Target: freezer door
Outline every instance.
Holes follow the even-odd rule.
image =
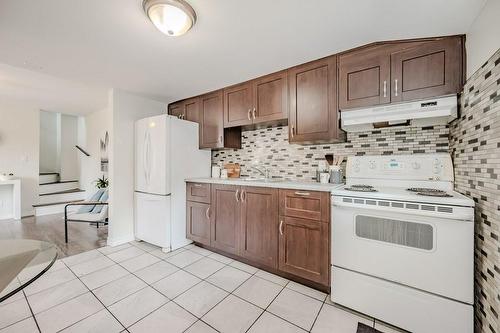
[[[135,232],[136,238],[161,247],[170,250],[171,244],[171,196],[164,196],[145,194],[136,192],[134,196],[135,214]]]
[[[136,183],[135,190],[146,193],[165,195],[170,193],[169,174],[169,162],[170,145],[167,140],[167,134],[170,129],[170,120],[168,116],[163,115],[140,120],[136,123],[135,138],[136,143],[135,156],[135,175]]]

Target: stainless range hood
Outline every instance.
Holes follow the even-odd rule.
[[[452,95],[431,99],[395,104],[385,105],[368,108],[341,110],[341,128],[347,132],[356,132],[365,131],[377,128],[402,125],[424,126],[437,125],[444,125],[457,118],[457,111],[458,101],[456,95]]]

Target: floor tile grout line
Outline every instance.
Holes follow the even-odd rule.
[[[230,295],[232,295],[252,305],[255,305],[251,303],[233,294],[233,293],[236,290],[240,287],[253,276],[258,272],[258,270],[252,274],[236,267],[230,266],[230,263],[226,264],[223,263],[219,261],[217,262],[224,264],[224,266],[207,277],[198,283],[200,283],[203,281],[212,285],[228,293],[225,297],[218,302],[212,307],[201,317],[197,317],[197,316],[193,314],[196,318],[203,321],[202,318],[222,302]],[[227,266],[228,266],[246,273],[250,275],[250,276],[239,284],[232,292],[228,292],[207,280],[210,277]],[[190,313],[189,310],[185,309],[180,305],[179,306]],[[212,252],[212,253],[204,257],[207,257],[216,252]],[[185,291],[186,292],[192,288],[192,287]],[[178,305],[175,301],[173,302]],[[216,260],[216,259],[211,258],[211,259]],[[235,261],[234,259],[231,263]],[[179,294],[176,298],[180,296]],[[186,272],[192,274],[189,272],[185,271]],[[180,269],[184,271],[184,269]]]
[[[220,332],[220,331],[216,329],[209,324],[205,322],[202,318],[231,295],[232,295],[252,305],[255,305],[245,300],[244,300],[231,292],[226,291],[228,294],[207,311],[202,317],[197,317],[197,316],[193,314],[198,320],[200,320],[205,323],[209,326],[213,328],[218,332]],[[225,267],[230,265],[229,264],[225,264],[225,266],[220,269],[207,277],[204,281],[220,289],[225,291],[225,290],[217,286],[209,281],[206,281],[209,277],[213,275],[217,272],[221,270]],[[256,272],[252,274],[248,273],[250,272],[244,272],[251,275],[250,276],[238,285],[233,291],[238,289],[240,287],[253,276],[254,276]],[[187,328],[184,332],[186,331],[197,322],[195,321],[192,325]],[[188,310],[179,305],[182,308],[190,313],[192,313]],[[230,266],[231,267],[235,269],[238,269],[238,268]],[[244,271],[240,269],[239,269],[240,271]],[[178,305],[175,301],[174,303]]]
[[[260,315],[249,328],[246,332],[248,332],[251,328],[258,320],[263,314],[265,312],[269,313],[271,315],[278,317],[279,319],[284,321],[298,328],[307,332],[311,331],[314,325],[314,321],[313,324],[310,330],[306,330],[294,323],[272,312],[268,311],[268,309],[272,304],[285,289],[287,289],[293,291],[295,291],[287,287],[287,286],[291,281],[290,279],[284,287],[283,285],[281,290],[273,299]],[[321,306],[319,312],[318,310],[317,316],[318,316],[320,312],[322,307]],[[316,299],[315,299],[315,300],[319,301]],[[270,282],[272,281],[267,281]],[[303,295],[306,296],[308,295]]]
[[[314,320],[312,324],[310,330],[309,328],[308,332],[311,332],[314,327],[314,325],[315,325],[320,314],[322,310],[325,305],[325,303],[324,301],[321,305],[321,306],[317,314],[316,315]]]
[[[37,328],[39,332],[40,333],[41,333],[41,330],[37,320],[33,311],[30,304],[26,294],[25,294],[24,290],[22,291],[25,298],[25,300],[27,304],[32,315],[32,317],[35,322]],[[23,320],[25,320],[24,318]]]
[[[252,327],[262,316],[265,312],[271,313],[266,310],[269,308],[269,307],[276,299],[282,292],[288,284],[288,282],[284,285],[286,286],[280,286],[282,287],[280,291],[278,293],[272,300],[264,310],[254,321],[245,332],[248,332]]]
[[[264,278],[256,275],[261,269],[257,269],[254,273],[250,273],[239,268],[232,266],[229,264],[225,264],[225,266],[210,275],[205,279],[202,280],[220,289],[225,290],[207,280],[211,276],[225,267],[228,266],[246,273],[251,275],[246,279],[231,292],[225,297],[211,308],[200,318],[193,314],[197,318],[201,319],[218,305],[231,295],[262,310],[262,312],[247,330],[248,331],[262,315],[265,311],[287,322],[292,325],[303,329],[297,325],[271,312],[267,311],[268,308],[285,288],[303,295],[313,299],[319,302],[322,302],[315,298],[301,293],[289,288],[286,288],[291,281],[287,279],[287,283],[283,286],[274,282]],[[281,289],[279,293],[272,300],[265,309],[242,298],[234,293],[240,287],[246,282],[254,276],[257,278],[261,279],[279,286]],[[189,310],[185,309],[173,300],[175,304],[179,305],[182,308],[190,313]],[[183,292],[184,293],[190,290],[194,286]],[[241,261],[233,260],[234,261],[240,262]],[[181,295],[180,293],[176,298]],[[184,266],[186,267],[190,265]],[[185,270],[181,268],[183,271]]]
[[[296,327],[302,328],[295,324],[273,313],[268,311],[268,309],[270,306],[282,292],[286,289],[296,292],[302,295],[313,299],[319,301],[317,298],[311,296],[295,290],[288,287],[290,280],[283,278],[283,279],[287,280],[286,284],[282,285],[264,277],[258,276],[257,273],[261,270],[256,268],[256,271],[252,273],[249,272],[237,267],[231,266],[232,263],[237,262],[241,262],[228,257],[222,256],[232,261],[228,262],[223,262],[209,256],[218,253],[210,251],[211,252],[207,254],[202,254],[197,252],[190,249],[185,249],[177,254],[166,258],[156,257],[160,260],[150,265],[144,267],[136,271],[132,272],[127,269],[118,262],[108,257],[108,254],[104,254],[99,251],[102,255],[107,257],[117,265],[123,268],[130,274],[136,277],[146,284],[146,286],[123,298],[109,305],[110,307],[120,301],[145,289],[149,286],[154,290],[158,292],[166,298],[167,302],[163,304],[138,320],[132,324],[127,327],[130,327],[147,317],[160,308],[164,306],[170,302],[172,302],[186,311],[192,315],[196,318],[195,322],[186,329],[187,330],[200,321],[212,328],[218,331],[218,330],[207,323],[202,319],[203,317],[231,295],[262,310],[260,314],[254,321],[247,330],[247,331],[251,329],[255,324],[262,316],[266,312],[276,316],[282,320]],[[227,295],[207,311],[205,313],[203,316],[199,317],[188,310],[184,308],[180,305],[173,299],[175,299],[182,295],[201,283],[203,281],[227,293]],[[280,291],[273,299],[264,309],[240,297],[233,293],[239,288],[246,282],[254,276],[258,278],[277,285],[281,287]],[[180,270],[189,274],[201,280],[172,299],[171,299],[163,294],[153,286],[153,284],[179,271]],[[243,272],[250,275],[230,292],[208,281],[208,279],[220,271],[228,266],[232,268]],[[166,262],[172,265],[179,270],[170,274],[164,276],[160,279],[154,282],[150,283],[145,281],[141,278],[135,274],[135,273],[154,265],[162,261]],[[203,259],[204,258],[208,258],[224,265],[203,279],[190,272],[184,269]],[[166,260],[188,250],[192,250],[190,251],[201,256],[202,257],[182,267],[180,267]],[[77,279],[84,284],[84,285],[90,292],[118,322],[123,327],[125,327],[125,331],[128,331],[128,328],[122,323],[113,315],[109,309],[94,293],[80,278],[93,273],[109,268],[109,266],[87,274],[80,277],[76,275],[76,279]],[[150,251],[147,251],[131,243],[130,246],[126,248],[112,253],[116,253],[128,249],[131,245],[145,252],[136,256],[123,261],[125,261],[136,258],[146,253],[150,254],[157,249],[154,249]],[[322,304],[313,322],[311,329],[313,328],[326,301],[328,294],[322,302]],[[68,327],[72,326],[81,321],[89,317],[88,316],[84,318],[68,326]],[[74,274],[73,270],[63,262],[64,265]],[[108,284],[121,278],[121,277],[102,285],[104,286]],[[32,312],[33,317],[36,323],[36,315]],[[374,320],[373,321],[373,328],[375,324],[375,318],[370,318]],[[64,302],[57,305],[60,305],[70,300]],[[77,297],[82,295],[78,295],[73,298]],[[93,315],[98,312],[96,312],[90,315]],[[27,301],[27,297],[25,294],[26,299]],[[70,281],[66,281],[65,283]],[[97,287],[99,288],[103,286]],[[46,290],[51,288],[47,288]]]
[[[80,280],[80,281],[89,291],[106,310],[107,311],[113,316],[122,327],[126,329],[126,328],[114,315],[108,308],[93,292],[93,291],[84,284],[83,281],[81,281],[79,277],[76,278]],[[104,309],[101,309],[96,312],[95,312],[90,315],[83,318],[60,330],[59,331],[59,332],[76,324],[88,318],[93,315],[94,315],[103,310]]]

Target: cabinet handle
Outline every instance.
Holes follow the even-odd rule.
[[[200,184],[194,184],[194,187],[202,187],[202,185]]]
[[[245,202],[246,197],[246,193],[243,189],[240,194],[240,198],[241,202]]]
[[[308,196],[311,194],[308,192],[295,192],[296,195],[304,196]]]
[[[398,96],[398,79],[395,79],[395,96]]]
[[[384,80],[383,85],[383,96],[384,98],[387,97],[387,81]]]
[[[283,235],[283,229],[282,228],[283,224],[283,220],[281,220],[279,226],[279,231],[280,235]]]
[[[254,106],[252,113],[254,121],[256,118],[256,109]]]
[[[247,116],[249,121],[253,120],[251,118],[251,109],[248,109],[248,111]]]
[[[222,143],[223,143],[223,138],[222,134],[219,138],[219,142]]]
[[[239,191],[238,189],[235,193],[235,196],[236,202],[239,202]]]
[[[293,124],[292,126],[291,129],[291,136],[293,139],[294,135],[295,129]]]
[[[207,207],[206,211],[206,215],[205,213],[207,219],[210,220],[210,207],[211,206]]]

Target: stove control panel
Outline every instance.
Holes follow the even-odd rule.
[[[449,154],[415,154],[413,155],[368,156],[352,156],[348,157],[346,172],[346,177],[351,178],[391,179],[412,180],[429,180],[454,181],[452,160]]]

